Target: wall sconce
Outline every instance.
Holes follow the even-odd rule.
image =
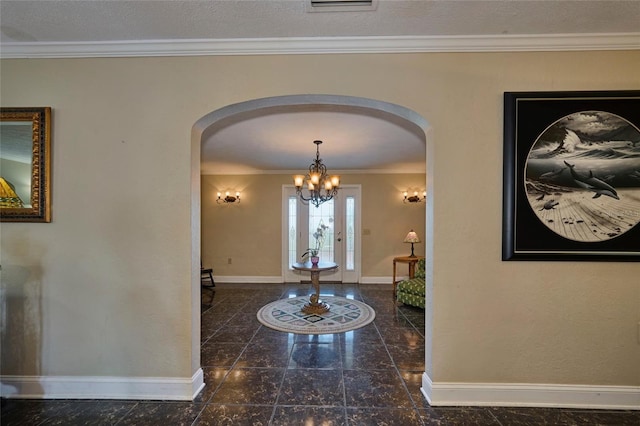
[[[423,194],[422,198],[418,195],[418,191],[414,191],[413,195],[409,196],[407,191],[406,191],[402,193],[404,197],[403,202],[406,203],[417,203],[426,200],[426,191],[423,191]]]
[[[222,195],[219,191],[217,194],[217,198],[216,202],[220,204],[225,203],[240,203],[240,192],[235,192],[235,196],[231,195],[229,191],[226,191],[224,198],[222,198]]]

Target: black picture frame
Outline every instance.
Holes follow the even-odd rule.
[[[640,90],[621,91],[504,92],[503,210],[502,261],[640,261],[640,129]]]

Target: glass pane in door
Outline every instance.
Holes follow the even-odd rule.
[[[322,224],[329,227],[323,231],[324,239],[319,255],[321,261],[334,261],[334,200],[329,200],[317,207],[310,204],[309,207],[309,248],[315,248],[317,239],[313,236],[318,232],[318,229]]]
[[[349,271],[355,270],[355,198],[352,196],[347,196],[345,202],[345,254],[345,269]]]
[[[289,260],[288,265],[292,265],[292,264],[297,262],[297,198],[294,196],[288,198],[288,256]]]

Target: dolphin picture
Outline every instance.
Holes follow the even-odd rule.
[[[562,172],[567,168],[565,167],[560,168],[560,169],[544,173],[540,175],[540,179],[543,180],[553,180],[562,174]]]
[[[563,162],[569,167],[571,175],[575,183],[579,186],[595,193],[595,195],[591,198],[599,198],[602,194],[613,198],[619,200],[616,190],[611,186],[593,175],[592,171],[589,171],[589,175],[582,174],[574,170],[575,165],[572,165],[565,161]]]

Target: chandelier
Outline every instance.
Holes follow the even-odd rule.
[[[297,193],[301,200],[306,203],[311,203],[317,207],[324,202],[332,199],[337,193],[340,182],[340,177],[336,175],[328,176],[326,168],[319,156],[319,147],[322,141],[317,140],[312,143],[316,144],[316,158],[313,163],[309,166],[309,170],[307,175],[294,175],[293,178]],[[307,186],[308,196],[305,196],[302,188],[305,181]]]

